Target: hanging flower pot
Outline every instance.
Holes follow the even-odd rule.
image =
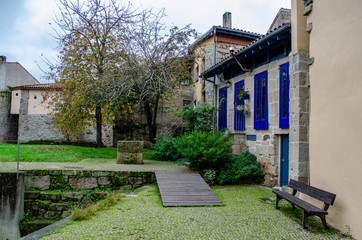
[[[244,101],[245,100],[250,98],[250,95],[247,93],[246,92],[243,96]]]

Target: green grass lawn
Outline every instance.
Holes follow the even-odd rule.
[[[117,152],[116,148],[99,148],[67,145],[43,145],[21,144],[19,157],[20,161],[49,161],[72,162],[76,162],[88,158],[117,159]],[[16,161],[17,159],[18,145],[14,144],[0,144],[0,161]],[[144,159],[150,159],[151,157],[152,151],[144,148]]]
[[[211,188],[223,203],[223,207],[163,207],[159,194],[157,186],[153,185],[140,192],[136,197],[130,197],[121,201],[116,205],[105,211],[99,212],[89,220],[71,223],[55,231],[42,239],[173,239],[287,239],[291,240],[298,239],[340,239],[342,235],[337,229],[324,230],[320,220],[310,217],[307,223],[308,229],[302,229],[301,209],[292,210],[291,205],[284,201],[280,202],[281,210],[276,210],[274,201],[275,195],[268,189],[258,186],[245,185],[241,186],[219,186]],[[271,202],[265,202],[260,198],[270,198]]]

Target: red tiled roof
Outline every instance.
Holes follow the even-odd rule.
[[[55,90],[57,89],[55,83],[46,83],[44,84],[34,84],[24,85],[13,87],[12,86],[11,90],[49,90],[53,89]]]

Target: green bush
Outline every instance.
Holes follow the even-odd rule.
[[[177,138],[173,137],[169,135],[159,135],[156,139],[156,143],[152,145],[154,152],[152,157],[157,160],[166,161],[174,161],[180,158],[180,153],[179,155],[178,149]]]
[[[250,181],[258,183],[263,179],[264,175],[260,167],[260,163],[256,161],[256,156],[248,151],[244,151],[241,155],[233,157],[230,160],[225,166],[225,168],[218,174],[217,181],[220,185],[227,184],[240,184],[244,182],[250,182]]]
[[[182,157],[186,159],[190,164],[190,169],[195,170],[202,172],[208,169],[213,169],[217,171],[218,169],[222,168],[225,163],[229,158],[231,151],[231,139],[222,132],[218,131],[213,133],[207,132],[193,131],[193,132],[184,134],[179,138],[178,143],[178,150]]]
[[[183,110],[181,112],[177,112],[176,115],[182,118],[187,121],[188,125],[188,131],[202,131],[209,132],[213,130],[213,116],[214,106],[209,104],[210,103],[204,103],[200,104],[196,107],[189,105],[184,106]]]

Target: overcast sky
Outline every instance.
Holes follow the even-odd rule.
[[[51,60],[55,58],[57,54],[56,49],[56,42],[50,35],[52,30],[49,24],[52,22],[57,10],[56,4],[56,0],[0,0],[0,55],[5,55],[8,62],[18,62],[22,65],[36,78],[41,82],[46,82],[42,72],[37,65],[39,65],[44,69],[46,66],[43,62],[42,55]],[[275,16],[280,8],[290,8],[290,0],[182,0],[130,0],[135,7],[142,5],[143,8],[153,7],[156,11],[164,8],[168,16],[164,19],[167,23],[181,27],[189,24],[200,33],[204,33],[214,25],[222,25],[222,17],[223,13],[228,11],[232,13],[232,27],[249,31],[265,34]]]

